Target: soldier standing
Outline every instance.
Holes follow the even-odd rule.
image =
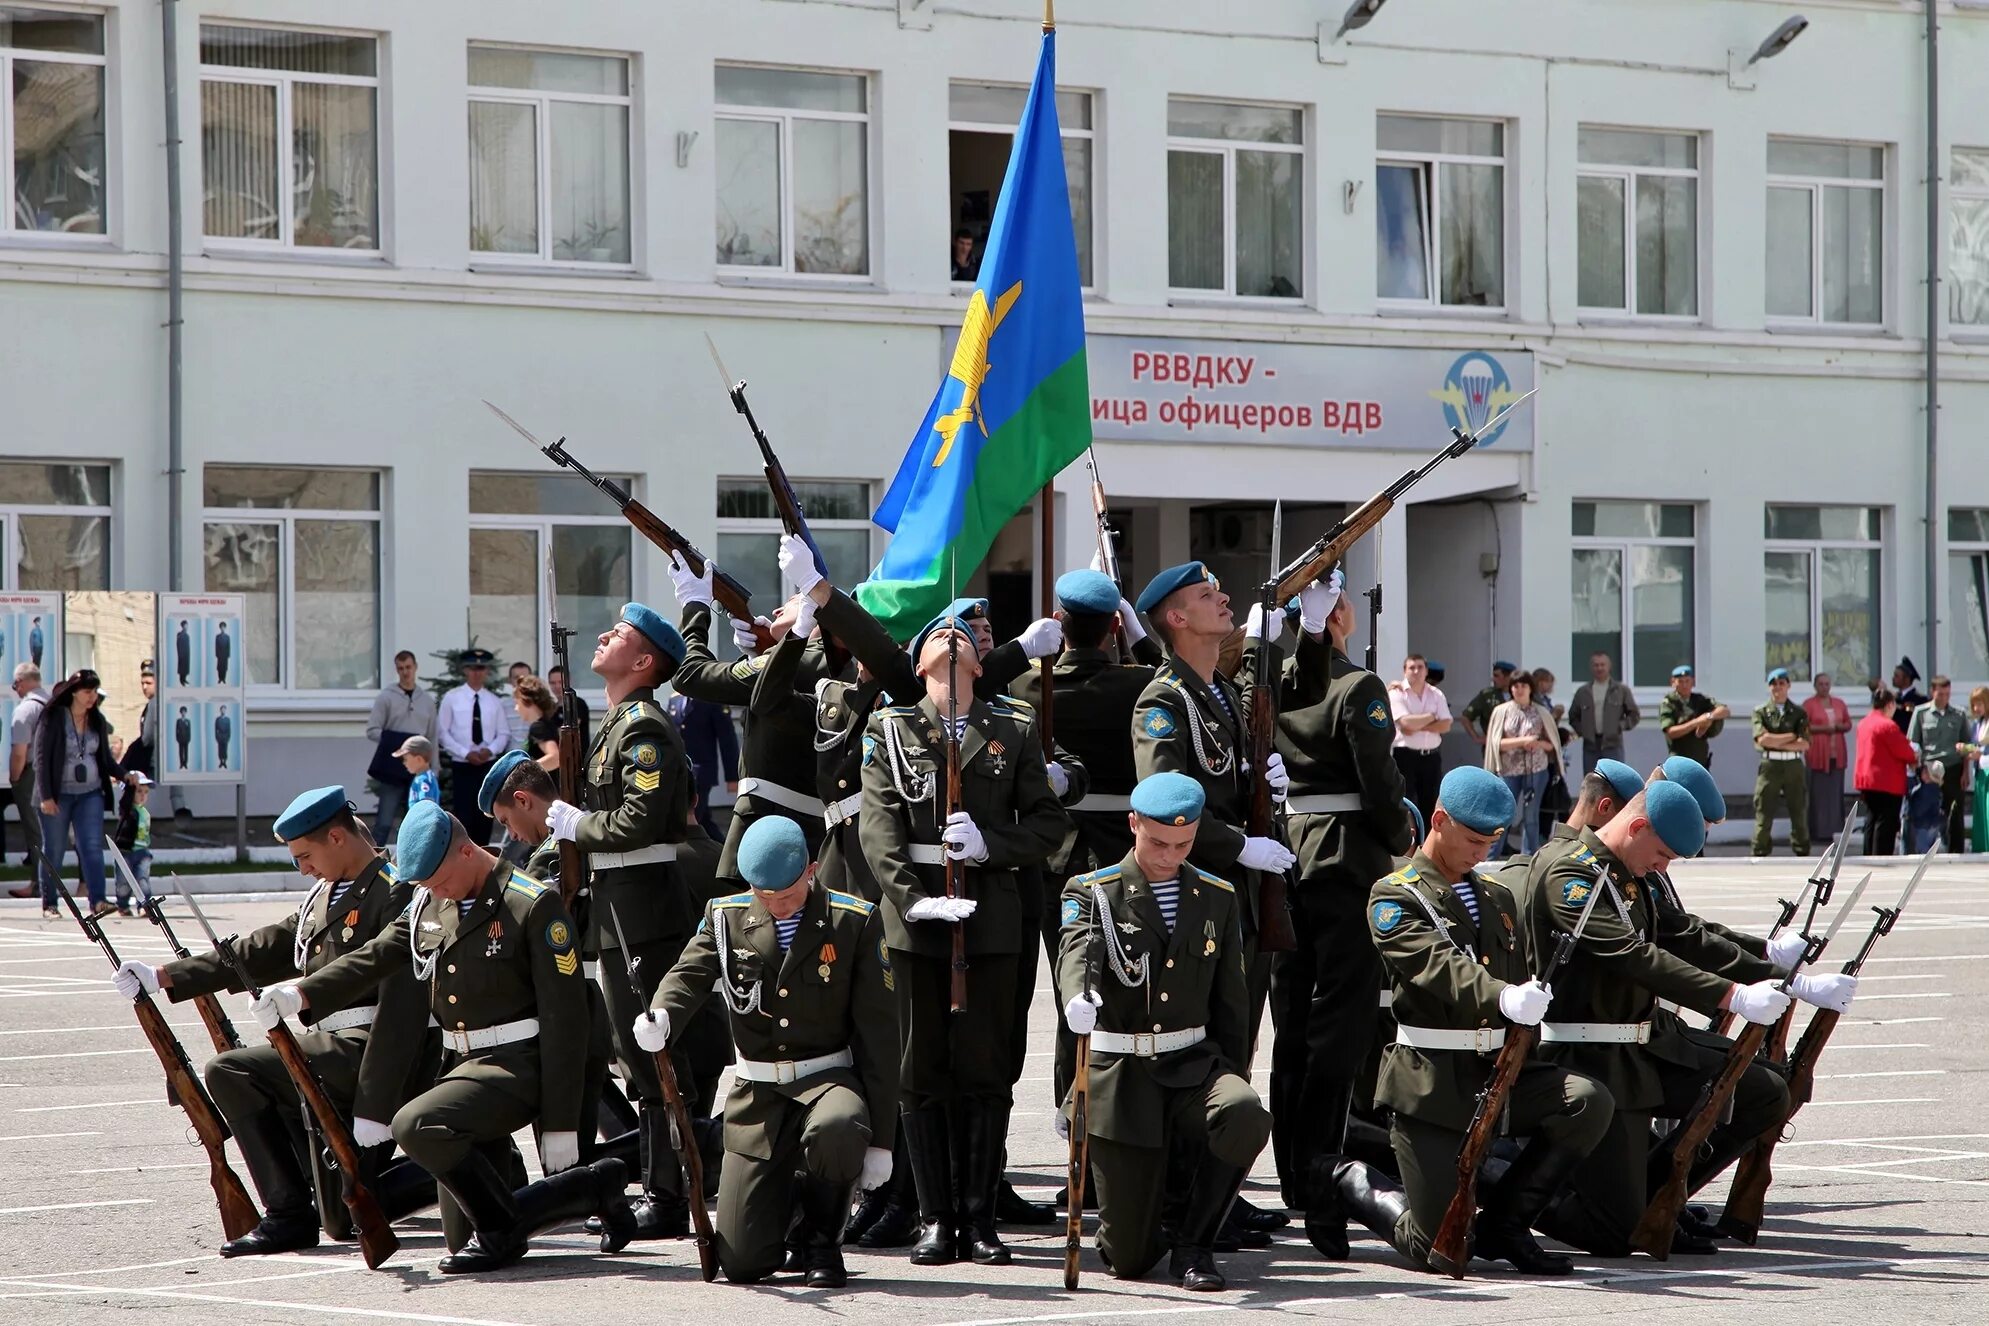
[[[734,1283],[753,1283],[779,1268],[798,1206],[808,1287],[841,1287],[847,1282],[840,1246],[854,1188],[875,1189],[889,1180],[898,1101],[898,1053],[894,979],[877,906],[821,887],[800,826],[779,816],[757,820],[739,840],[737,861],[751,891],[713,900],[683,956],[659,987],[652,1009],[632,1024],[636,1041],[652,1052],[666,1047],[672,1030],[716,990],[722,996],[740,1053],[724,1115],[730,1157],[719,1184],[716,1235],[720,1265]]]
[[[1506,660],[1497,660],[1492,665],[1491,684],[1480,690],[1460,712],[1459,716],[1465,731],[1474,742],[1482,746],[1486,738],[1485,729],[1493,709],[1509,698],[1510,679],[1517,670],[1516,665]]]
[[[1803,757],[1809,746],[1807,713],[1801,706],[1788,703],[1791,681],[1788,669],[1778,667],[1768,674],[1769,700],[1752,711],[1752,739],[1760,754],[1754,797],[1755,824],[1750,853],[1759,858],[1772,853],[1771,831],[1778,804],[1790,818],[1790,839],[1795,856],[1807,856],[1810,850],[1807,809],[1807,775]]]
[[[1072,1033],[1091,1038],[1086,1125],[1100,1209],[1098,1251],[1115,1278],[1140,1279],[1164,1251],[1162,1212],[1177,1197],[1181,1203],[1170,1273],[1188,1290],[1217,1291],[1227,1286],[1213,1259],[1213,1244],[1248,1171],[1270,1134],[1270,1115],[1248,1082],[1251,1014],[1237,896],[1231,884],[1188,863],[1206,800],[1201,785],[1183,773],[1162,772],[1143,779],[1132,791],[1127,821],[1135,842],[1118,864],[1070,879],[1062,895],[1058,988],[1070,992],[1063,1016]],[[1185,1153],[1193,1159],[1186,1194],[1167,1193],[1170,1154]]]
[[[1715,702],[1708,696],[1695,692],[1695,672],[1690,664],[1674,667],[1671,674],[1671,687],[1661,702],[1659,712],[1659,725],[1666,739],[1668,753],[1688,757],[1705,766],[1710,767],[1710,740],[1720,734],[1730,713],[1729,707]]]

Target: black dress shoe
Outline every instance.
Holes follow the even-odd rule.
[[[1004,1178],[996,1190],[995,1217],[1001,1223],[1031,1226],[1050,1226],[1059,1223],[1055,1207],[1033,1203],[1024,1198]]]
[[[632,1208],[636,1231],[634,1238],[648,1240],[682,1238],[688,1235],[690,1227],[688,1207],[683,1199],[657,1194],[645,1194]]]
[[[1675,1238],[1688,1235],[1697,1239],[1716,1242],[1723,1236],[1718,1224],[1706,1207],[1698,1205],[1689,1205],[1680,1210]]]
[[[1675,1230],[1670,1252],[1675,1255],[1696,1256],[1707,1256],[1716,1255],[1719,1251],[1719,1246],[1716,1238],[1705,1236],[1687,1229],[1682,1222]]]
[[[283,1253],[316,1247],[319,1241],[319,1225],[315,1210],[301,1214],[271,1217],[266,1215],[255,1228],[242,1237],[225,1242],[218,1251],[223,1258]]]
[[[1217,1292],[1226,1289],[1226,1281],[1218,1269],[1212,1251],[1205,1248],[1183,1249],[1177,1248],[1170,1258],[1170,1273],[1177,1278],[1183,1289],[1199,1292]]]
[[[787,1273],[799,1273],[807,1270],[807,1259],[803,1247],[794,1243],[788,1243],[780,1270]]]
[[[1542,1248],[1525,1226],[1493,1218],[1490,1210],[1479,1213],[1470,1250],[1470,1256],[1493,1261],[1506,1260],[1521,1272],[1530,1275],[1567,1275],[1573,1272],[1573,1262],[1568,1257]]]
[[[487,1244],[482,1233],[477,1233],[456,1253],[445,1257],[438,1263],[438,1270],[445,1275],[482,1273],[502,1269],[514,1264],[523,1258],[529,1246],[525,1239],[502,1241],[495,1239]]]
[[[866,1248],[891,1248],[909,1246],[919,1239],[922,1229],[915,1207],[892,1202],[886,1206],[875,1221],[855,1240],[858,1246]]]
[[[1346,1260],[1351,1256],[1346,1217],[1340,1210],[1335,1210],[1307,1214],[1304,1227],[1308,1240],[1321,1255],[1330,1260]]]
[[[1288,1226],[1292,1221],[1286,1211],[1262,1208],[1239,1196],[1234,1205],[1234,1209],[1240,1222],[1245,1229],[1271,1232]]]
[[[936,1220],[920,1226],[919,1235],[910,1257],[911,1264],[931,1266],[948,1265],[958,1260],[959,1244],[959,1233],[949,1220]]]

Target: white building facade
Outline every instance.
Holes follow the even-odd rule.
[[[561,477],[478,403],[487,398],[633,493],[772,601],[774,512],[703,341],[716,341],[797,480],[841,581],[863,575],[883,546],[865,518],[920,420],[949,354],[1039,39],[1032,0],[699,0],[433,6],[366,0],[182,0],[176,6],[184,272],[182,516],[169,519],[167,155],[159,4],[0,6],[0,148],[15,164],[13,205],[0,218],[0,589],[166,588],[176,539],[186,588],[248,594],[250,811],[269,814],[305,784],[364,777],[363,715],[400,648],[423,657],[466,640],[546,666],[542,552],[555,554],[562,618],[598,631],[626,596],[671,606],[666,563],[593,490]],[[1122,531],[1128,580],[1200,555],[1245,599],[1271,559],[1272,502],[1281,500],[1284,557],[1517,391],[1540,390],[1487,447],[1438,469],[1351,559],[1350,582],[1388,586],[1378,645],[1384,674],[1411,648],[1442,662],[1460,705],[1498,656],[1555,671],[1565,700],[1601,648],[1653,711],[1675,664],[1744,714],[1770,665],[1833,673],[1852,702],[1903,653],[1967,686],[1989,676],[1989,9],[1940,2],[1938,179],[1929,180],[1926,18],[1917,2],[1806,0],[1807,31],[1772,59],[1747,58],[1795,9],[1761,0],[1400,0],[1338,39],[1338,3],[1069,0],[1059,9],[1059,105],[1088,300],[1097,460]],[[1018,626],[1036,599],[1036,518],[1024,514],[973,582]],[[1058,570],[1087,560],[1095,532],[1081,465],[1058,481]],[[1938,462],[1928,475],[1929,236],[1940,399]],[[1717,746],[1716,771],[1733,793],[1752,786],[1743,723]],[[1649,720],[1630,748],[1643,761],[1662,746]]]

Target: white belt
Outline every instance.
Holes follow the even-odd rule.
[[[1768,750],[1762,752],[1764,759],[1771,761],[1791,761],[1801,759],[1805,756],[1803,752],[1780,750]]]
[[[589,981],[599,981],[600,961],[583,961],[582,968],[583,978]]]
[[[1381,1008],[1392,1008],[1395,996],[1393,990],[1383,990],[1379,992],[1378,1005]]]
[[[947,862],[944,850],[940,845],[918,844],[910,844],[907,849],[908,858],[913,864],[943,865]]]
[[[476,1051],[493,1048],[536,1038],[540,1032],[537,1018],[527,1018],[478,1030],[463,1030],[441,1029],[446,1048],[460,1055],[466,1055]]]
[[[848,820],[856,818],[860,810],[863,798],[860,792],[849,797],[824,804],[823,816],[826,828],[835,829]]]
[[[1171,1032],[1129,1034],[1094,1030],[1090,1035],[1090,1049],[1101,1053],[1131,1055],[1142,1058],[1149,1058],[1190,1047],[1206,1039],[1206,1027],[1200,1026]]]
[[[1130,794],[1092,793],[1066,809],[1078,812],[1130,812]]]
[[[845,1048],[828,1054],[798,1061],[792,1060],[768,1062],[739,1058],[732,1067],[735,1078],[756,1082],[787,1084],[806,1078],[830,1069],[851,1067],[854,1063],[851,1049]]]
[[[1652,1024],[1648,1021],[1633,1023],[1541,1023],[1541,1042],[1546,1043],[1633,1044],[1647,1044],[1650,1039]]]
[[[1499,1049],[1505,1044],[1506,1032],[1505,1028],[1449,1029],[1427,1028],[1398,1024],[1395,1043],[1420,1049],[1477,1051],[1483,1053]]]
[[[824,814],[824,803],[818,798],[767,780],[748,777],[739,780],[736,792],[737,797],[751,796],[759,800],[764,800],[813,817]]]
[[[1656,1002],[1656,1008],[1670,1013],[1677,1014],[1683,1011],[1680,1005],[1672,1001],[1659,998]]]
[[[330,1032],[370,1025],[376,1020],[377,1004],[349,1008],[327,1015],[311,1024],[311,1030]]]
[[[1364,804],[1361,795],[1357,793],[1342,793],[1299,796],[1289,798],[1285,804],[1288,813],[1305,814],[1350,812],[1361,810]]]
[[[674,862],[678,855],[678,845],[673,843],[661,843],[627,852],[590,852],[588,859],[590,867],[595,871],[619,869],[657,863]]]

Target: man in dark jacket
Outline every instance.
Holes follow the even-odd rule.
[[[722,777],[730,791],[736,791],[739,777],[739,742],[729,708],[723,705],[678,695],[671,699],[670,716],[677,723],[692,765],[696,820],[712,838],[724,838],[712,819],[710,794]]]

